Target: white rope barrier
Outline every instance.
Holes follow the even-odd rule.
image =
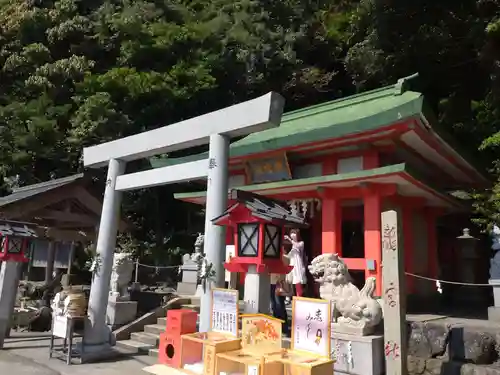
[[[489,284],[471,283],[451,281],[432,278],[412,273],[408,272],[405,272],[406,275],[420,279],[435,282],[439,290],[440,288],[440,284],[462,285],[463,286],[487,287],[491,287],[493,285]],[[159,269],[174,269],[182,266],[181,265],[163,266],[158,266],[143,264],[136,261],[136,270],[140,266],[148,268]]]
[[[139,266],[145,267],[147,268],[164,269],[171,269],[180,267],[182,265],[168,266],[160,266],[148,265],[136,262],[138,263],[135,263]]]
[[[150,265],[139,263],[136,259],[135,264],[135,283],[138,283],[139,267],[141,266],[147,268],[154,269],[156,273],[157,272],[161,269],[175,269],[181,267],[181,265],[165,266],[160,266]]]
[[[469,286],[486,287],[490,287],[493,285],[489,284],[471,283],[459,282],[451,281],[436,279],[419,275],[407,272],[405,272],[405,274],[413,277],[425,280],[432,281],[438,283],[451,284],[456,285]]]

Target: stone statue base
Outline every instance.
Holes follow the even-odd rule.
[[[494,306],[496,307],[500,307],[500,279],[489,279],[489,283],[492,287],[493,288]]]
[[[176,290],[178,295],[191,296],[196,294],[197,287],[197,283],[182,282],[178,282],[177,286],[177,290]]]
[[[177,294],[182,295],[186,295],[190,296],[195,295],[197,291],[198,271],[198,267],[197,263],[192,260],[190,254],[185,254],[183,261],[183,265],[181,266],[182,276],[182,280],[177,285]]]
[[[107,308],[106,319],[106,324],[111,326],[112,331],[131,322],[135,320],[137,316],[137,308],[138,302],[125,299],[125,300],[111,296],[110,296]]]
[[[488,307],[488,319],[489,321],[496,322],[500,323],[500,307],[493,306],[489,306],[491,307]]]
[[[340,323],[332,323],[331,327],[333,332],[359,336],[365,336],[370,335],[374,333],[376,327],[371,326],[356,326]]]
[[[379,375],[383,374],[385,370],[384,351],[384,344],[383,335],[379,335],[359,336],[336,332],[332,323],[331,348],[331,358],[335,360],[335,373],[372,375]]]

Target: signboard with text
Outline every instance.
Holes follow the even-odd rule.
[[[256,184],[260,183],[281,181],[286,180],[290,180],[292,177],[287,158],[286,153],[281,154],[276,156],[253,160],[249,160],[246,165],[247,176],[250,184]]]
[[[60,338],[67,338],[68,334],[69,321],[67,317],[62,315],[53,314],[52,332],[52,336]]]
[[[238,335],[239,302],[239,295],[238,290],[213,288],[212,293],[211,330],[215,332],[224,333],[236,336]]]
[[[315,354],[326,357],[330,357],[331,335],[331,310],[330,301],[321,299],[317,299],[298,297],[294,297],[292,308],[292,349]]]

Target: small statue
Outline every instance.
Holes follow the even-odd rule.
[[[494,225],[491,234],[492,242],[491,249],[496,252],[490,261],[490,279],[500,279],[500,228],[496,225]]]
[[[379,324],[382,318],[382,309],[380,305],[373,297],[375,289],[375,278],[371,277],[366,280],[364,287],[360,290],[353,284],[346,265],[337,254],[323,254],[313,259],[309,267],[308,267],[316,282],[320,283],[320,294],[321,298],[331,301],[333,306],[333,318],[336,322],[338,326],[337,330],[345,326],[347,333],[358,333],[362,335],[370,334],[373,330],[375,326]]]
[[[204,256],[203,255],[204,239],[204,234],[198,233],[198,235],[195,241],[194,247],[195,251],[191,256],[191,260],[197,263],[199,262],[199,258]]]
[[[129,300],[128,285],[131,280],[134,268],[134,264],[131,257],[130,253],[115,253],[114,256],[112,271],[110,286],[110,295],[117,299],[124,300]]]
[[[64,308],[63,305],[63,296],[60,294],[63,292],[58,292],[60,293],[57,293],[51,303],[51,307],[54,315],[63,315]]]

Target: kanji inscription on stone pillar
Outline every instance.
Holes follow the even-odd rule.
[[[407,373],[406,328],[406,305],[404,256],[402,236],[399,221],[399,215],[397,211],[393,210],[389,210],[381,213],[382,241],[382,266],[384,326],[384,354],[386,361],[386,375],[402,375]]]

